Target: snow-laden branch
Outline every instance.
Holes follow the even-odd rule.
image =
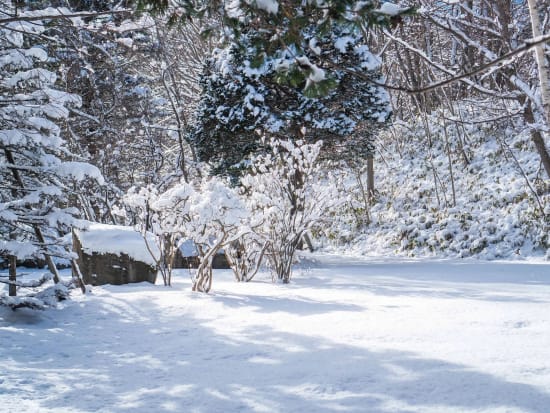
[[[502,95],[495,93],[495,91],[488,89],[467,78],[455,79],[458,76],[457,73],[449,69],[443,65],[433,61],[428,55],[421,50],[411,45],[404,40],[392,35],[389,31],[385,31],[385,35],[394,41],[400,44],[417,55],[430,65],[447,74],[450,76],[448,84],[459,80],[482,93],[493,96],[497,96],[501,98],[513,98],[517,97],[510,94]],[[422,93],[432,89],[427,89],[409,88],[404,86],[384,85],[386,88],[399,91],[403,91],[411,94]],[[440,87],[445,85],[441,85]]]
[[[498,69],[510,64],[518,57],[523,55],[538,45],[545,43],[550,42],[550,34],[544,35],[525,41],[523,45],[500,57],[495,57],[494,53],[487,50],[487,53],[492,60],[468,72],[458,74],[433,61],[422,51],[410,45],[403,40],[396,37],[385,31],[385,34],[393,40],[401,44],[418,55],[431,65],[452,76],[447,79],[419,88],[410,88],[398,86],[385,85],[390,88],[415,94],[424,93],[448,85],[457,81],[462,81],[471,86],[484,93],[495,94],[494,92],[482,87],[469,79],[475,75],[496,68]],[[518,87],[523,93],[527,92],[522,88]],[[451,27],[445,26],[446,30]]]
[[[29,288],[37,288],[41,286],[48,281],[52,279],[52,275],[48,273],[46,273],[36,280],[26,281],[22,281],[6,280],[0,279],[0,283],[8,284],[10,285],[14,285],[18,287]]]

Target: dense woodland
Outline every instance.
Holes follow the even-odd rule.
[[[547,0],[471,0],[398,2],[346,1],[184,1],[19,0],[0,3],[0,253],[4,263],[44,258],[55,282],[60,282],[56,266],[76,261],[71,252],[71,231],[94,222],[131,226],[143,233],[152,232],[161,253],[155,258],[166,284],[170,284],[171,262],[180,243],[192,239],[198,248],[201,263],[193,276],[193,290],[208,292],[212,285],[212,258],[223,248],[238,281],[250,281],[261,265],[268,265],[275,280],[290,282],[297,248],[305,241],[314,247],[362,253],[501,258],[535,255],[550,257],[550,5]],[[36,286],[2,278],[13,290]],[[59,284],[54,294],[64,294]]]

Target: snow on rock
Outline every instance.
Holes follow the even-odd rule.
[[[131,227],[93,223],[85,230],[78,231],[78,235],[84,252],[89,253],[95,252],[100,253],[108,253],[118,255],[125,254],[134,260],[143,262],[152,266],[157,265],[148,249],[142,234],[136,231]],[[149,247],[152,251],[155,257],[159,257],[160,253],[157,246],[153,235],[148,233],[147,238]]]

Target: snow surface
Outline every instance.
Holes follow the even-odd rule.
[[[95,287],[86,297],[75,292],[62,310],[33,311],[0,309],[0,409],[3,413],[104,412],[302,412],[543,413],[550,411],[550,263],[527,262],[487,262],[468,260],[355,259],[332,256],[316,256],[316,261],[303,262],[289,285],[271,283],[266,272],[250,283],[235,283],[231,271],[215,270],[213,294],[191,293],[187,271],[178,272],[173,288],[143,284]]]
[[[78,231],[78,236],[85,252],[111,253],[117,255],[124,253],[135,260],[139,260],[152,266],[156,265],[155,260],[148,249],[142,234],[130,227],[92,223],[86,230]],[[147,233],[148,244],[155,257],[159,256],[160,252],[155,242],[154,235]]]
[[[253,2],[257,8],[265,11],[272,14],[277,14],[279,5],[277,1],[275,0],[256,0]],[[248,2],[249,4],[252,2]]]
[[[374,10],[374,11],[379,13],[384,14],[391,16],[395,16],[399,14],[404,10],[394,3],[386,2],[382,4],[382,6],[378,9]]]

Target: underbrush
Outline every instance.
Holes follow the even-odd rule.
[[[362,202],[363,197],[353,178],[348,178],[347,189],[351,199],[336,217],[334,226],[323,234],[323,246],[328,249],[369,255],[392,254],[411,256],[431,256],[474,257],[486,259],[544,256],[550,260],[550,188],[527,129],[521,124],[503,126],[494,124],[450,125],[438,125],[438,117],[432,116],[428,137],[424,125],[397,123],[379,138],[375,172],[377,190],[369,206]]]

